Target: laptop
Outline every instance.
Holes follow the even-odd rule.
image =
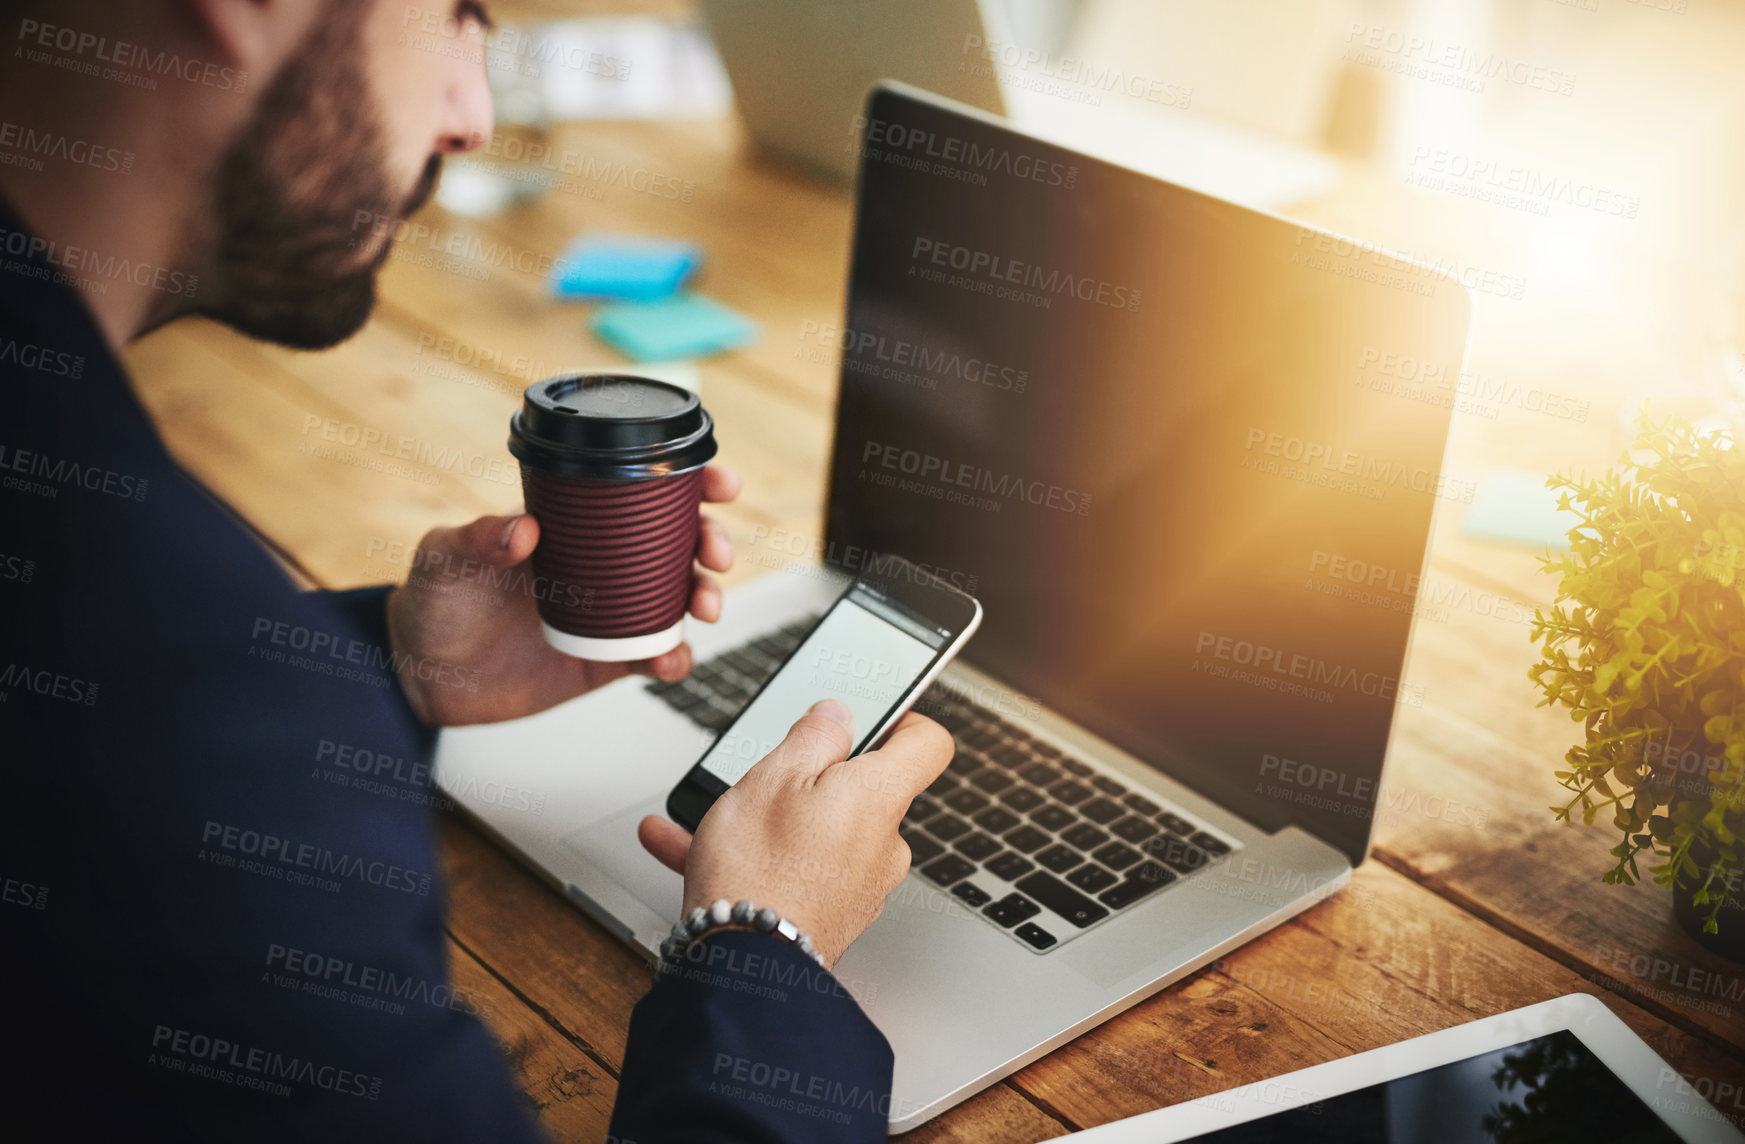
[[[753,142],[765,155],[830,182],[846,183],[854,179],[863,127],[859,117],[868,88],[879,79],[902,81],[1011,119],[1027,132],[1225,198],[1271,210],[1306,201],[1330,190],[1340,176],[1339,163],[1304,146],[1215,122],[1199,113],[1205,95],[1156,66],[1119,58],[1106,42],[1073,46],[1070,5],[996,0],[703,0],[702,9],[733,88],[737,110]],[[1249,66],[1269,52],[1246,36],[1241,51]],[[1323,102],[1304,91],[1291,105]]]
[[[904,819],[914,867],[834,971],[895,1049],[892,1132],[914,1127],[1340,889],[1366,855],[1388,737],[1398,708],[1423,698],[1401,675],[1434,511],[1471,493],[1440,469],[1469,323],[1470,293],[1454,275],[1039,141],[980,111],[889,82],[870,93],[844,326],[826,520],[817,543],[761,533],[739,559],[778,568],[729,590],[720,624],[690,626],[698,668],[679,685],[630,678],[523,721],[445,730],[437,747],[437,783],[462,809],[599,923],[651,958],[679,912],[682,882],[640,849],[634,832],[855,574],[898,555],[974,593],[986,609],[979,634],[918,705],[955,735],[956,757]]]
[[[982,0],[702,0],[701,9],[733,86],[734,100],[751,138],[764,153],[831,182],[846,183],[855,178],[857,133],[854,124],[869,88],[883,77],[904,81],[997,114],[1005,110],[994,69],[978,65],[979,57],[964,45],[984,42]]]

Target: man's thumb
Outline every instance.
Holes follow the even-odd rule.
[[[832,698],[817,701],[794,725],[769,758],[779,768],[815,776],[831,765],[847,758],[853,746],[853,716],[846,707]]]
[[[539,532],[537,522],[530,514],[524,512],[505,516],[484,516],[469,524],[454,530],[450,538],[455,547],[455,555],[498,566],[513,566],[528,558],[537,545]]]

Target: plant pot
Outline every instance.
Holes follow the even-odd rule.
[[[1673,884],[1675,915],[1684,931],[1707,951],[1735,961],[1745,962],[1745,887],[1735,878],[1716,918],[1718,933],[1704,933],[1703,925],[1714,904],[1695,905],[1691,898],[1703,879],[1699,877],[1680,876]],[[1699,868],[1706,870],[1713,857],[1713,852],[1693,845],[1691,856]],[[1717,883],[1710,893],[1726,888],[1722,883]]]

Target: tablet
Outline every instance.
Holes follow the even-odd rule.
[[[1087,1144],[1256,1144],[1262,1142],[1365,1144],[1591,1144],[1739,1144],[1745,1137],[1700,1093],[1592,995],[1574,994],[1071,1135]],[[1745,1105],[1745,1077],[1708,1079],[1706,1087],[1724,1106]]]

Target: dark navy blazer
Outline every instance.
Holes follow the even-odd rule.
[[[385,627],[385,589],[302,593],[228,510],[171,459],[77,294],[59,280],[65,252],[41,250],[13,217],[0,211],[0,836],[0,984],[9,1062],[0,1072],[5,1121],[36,1124],[57,1139],[533,1141],[542,1135],[478,1017],[484,999],[449,983],[428,763],[434,732],[417,724],[399,689]],[[721,936],[636,1008],[611,1132],[621,1141],[870,1140],[885,1137],[892,1062],[888,1045],[851,998],[784,942],[746,933]],[[481,684],[448,664],[419,664],[443,686]]]

